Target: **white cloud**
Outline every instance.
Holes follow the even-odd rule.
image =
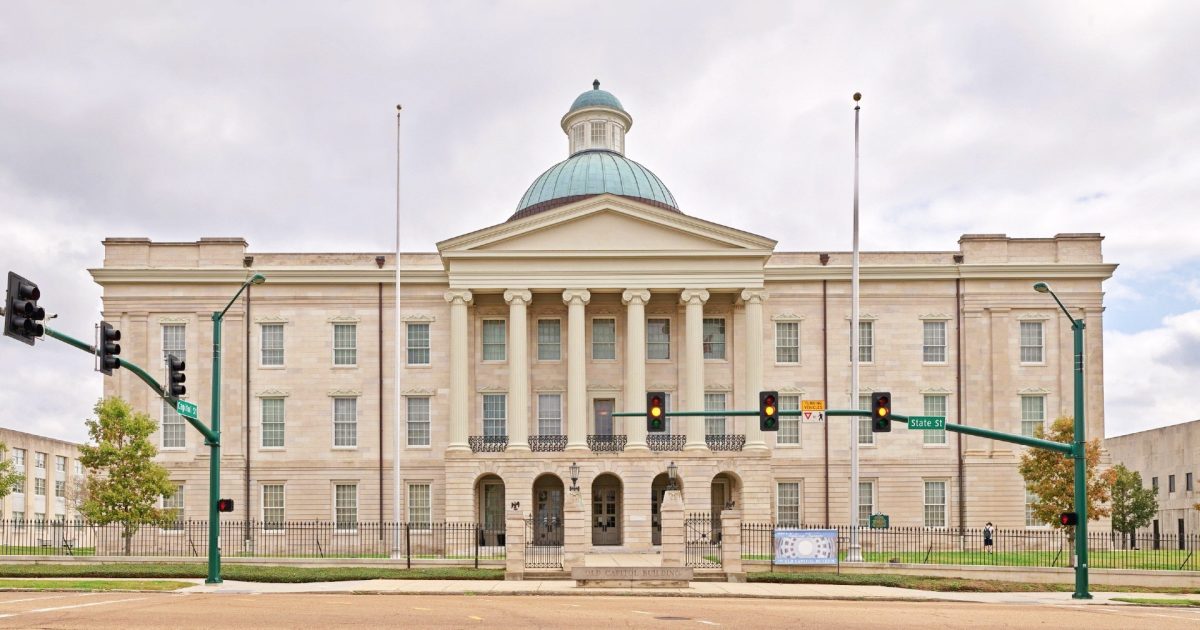
[[[1104,347],[1106,434],[1110,437],[1170,424],[1200,419],[1200,410],[1195,401],[1196,384],[1200,382],[1200,309],[1164,318],[1161,327],[1130,334],[1106,330]]]

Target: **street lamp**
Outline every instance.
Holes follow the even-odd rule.
[[[220,492],[220,421],[221,337],[221,327],[223,316],[248,286],[262,284],[266,279],[263,275],[256,273],[242,283],[238,290],[221,312],[212,312],[213,332],[211,415],[211,430],[216,439],[206,441],[210,449],[210,480],[208,573],[205,583],[214,584],[223,582],[220,576],[219,523],[219,514],[217,508]]]
[[[579,490],[577,483],[580,473],[580,468],[576,462],[573,462],[569,468],[569,473],[572,484],[569,491],[578,492]]]
[[[1071,322],[1073,333],[1074,357],[1074,424],[1072,454],[1074,461],[1074,509],[1078,516],[1075,535],[1076,553],[1076,586],[1073,599],[1091,599],[1088,582],[1087,513],[1086,488],[1086,452],[1084,394],[1084,355],[1083,334],[1085,327],[1084,319],[1075,319],[1046,282],[1037,282],[1032,287],[1039,293],[1050,294]]]
[[[678,489],[677,481],[678,477],[678,468],[672,460],[667,467],[668,481],[667,491],[673,491]]]

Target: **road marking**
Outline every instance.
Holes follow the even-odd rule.
[[[25,602],[64,598],[75,598],[90,595],[107,594],[98,592],[96,593],[78,593],[66,595],[55,595],[40,597],[0,601],[0,605],[5,605],[15,603],[20,603]]]
[[[721,624],[718,623],[705,620],[695,620],[700,623],[717,626]]]
[[[483,619],[484,618],[476,616],[470,615],[468,615],[468,618],[479,621],[482,621]]]
[[[642,611],[635,610],[631,610],[630,612],[647,615],[652,615],[653,613]]]
[[[102,605],[138,601],[149,599],[148,597],[106,601],[47,608],[37,609],[16,613],[0,614],[0,618],[8,618],[26,614],[30,614],[63,610],[79,608]]]
[[[432,609],[420,607],[411,607],[416,610],[426,611],[430,611]]]

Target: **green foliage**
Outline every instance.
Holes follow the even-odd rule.
[[[89,471],[84,498],[79,511],[90,521],[97,524],[121,523],[128,555],[132,537],[143,524],[170,520],[174,515],[157,507],[160,499],[174,494],[176,487],[169,479],[168,471],[152,460],[158,451],[149,438],[157,428],[157,423],[144,413],[135,413],[125,400],[113,397],[100,400],[94,408],[96,418],[87,420],[90,443],[80,447],[82,465]]]
[[[1037,499],[1031,505],[1035,519],[1058,529],[1065,528],[1059,521],[1059,513],[1074,511],[1074,459],[1057,452],[1042,449],[1030,448],[1022,455],[1019,470],[1029,491],[1036,495]],[[1085,445],[1085,480],[1087,491],[1087,520],[1095,520],[1109,515],[1110,511],[1105,505],[1110,499],[1112,471],[1107,471],[1102,475],[1097,474],[1100,452],[1100,439],[1093,439]],[[1039,438],[1069,444],[1074,440],[1074,420],[1070,417],[1059,417],[1049,426],[1049,431],[1039,428],[1034,435]],[[1068,534],[1073,539],[1074,528],[1070,526]]]
[[[0,499],[2,499],[12,492],[14,486],[24,483],[25,477],[24,475],[15,471],[15,465],[13,461],[7,457],[7,446],[2,442],[0,442]]]
[[[1133,533],[1137,529],[1149,525],[1158,509],[1158,499],[1153,489],[1143,487],[1140,473],[1127,469],[1123,464],[1119,464],[1112,469],[1112,529],[1127,534]]]

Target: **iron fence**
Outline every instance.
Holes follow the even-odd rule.
[[[445,560],[463,564],[505,559],[505,536],[503,528],[489,528],[477,523],[438,522],[425,523],[303,521],[253,521],[230,520],[219,523],[222,557],[330,558],[384,558],[405,559],[410,566],[413,560]],[[0,555],[109,555],[207,557],[208,522],[200,520],[142,524],[129,534],[121,523],[99,525],[80,520],[66,521],[0,520]]]
[[[525,523],[525,568],[563,569],[563,554],[564,532],[556,518],[548,518],[536,519],[526,518]]]
[[[991,534],[992,545],[985,545],[984,529],[895,527],[886,529],[859,528],[859,537],[864,561],[888,563],[1047,567],[1071,567],[1074,543],[1067,531],[1054,529],[995,529]],[[1088,534],[1089,566],[1093,568],[1200,571],[1200,534],[1160,535],[1156,537],[1151,534],[1124,535],[1114,532],[1095,531]],[[742,523],[741,552],[745,560],[772,560],[774,531],[783,527],[772,523]],[[816,529],[834,529],[838,531],[841,556],[844,561],[849,550],[850,526],[797,525],[789,528]]]
[[[687,515],[685,519],[685,566],[697,568],[720,568],[722,564],[720,523],[712,518],[711,514],[705,513],[693,513]]]

